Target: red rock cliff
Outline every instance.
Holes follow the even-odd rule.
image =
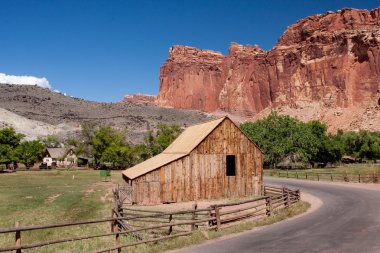
[[[204,111],[213,111],[219,109],[219,94],[225,79],[222,69],[224,56],[220,53],[209,50],[202,50],[185,46],[175,46],[170,49],[168,61],[160,68],[160,87],[159,94],[156,101],[158,105],[169,106],[179,108],[187,108],[196,109]]]
[[[135,94],[131,95],[125,95],[123,101],[127,103],[142,103],[151,104],[155,104],[156,96],[154,95],[138,94]]]
[[[372,108],[377,114],[380,101],[380,8],[371,11],[365,10],[347,9],[309,17],[302,19],[287,29],[273,49],[266,52],[257,47],[245,46],[232,43],[227,56],[208,50],[203,50],[182,46],[175,46],[170,49],[169,58],[161,68],[160,75],[160,88],[156,103],[162,106],[196,109],[208,112],[219,110],[245,117],[256,116],[264,110],[273,108],[299,110],[293,114],[309,113],[305,119],[322,118],[329,114],[328,110],[337,110],[337,108]]]

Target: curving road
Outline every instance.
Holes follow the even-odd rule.
[[[355,253],[380,252],[380,186],[375,189],[365,186],[361,187],[357,185],[326,183],[296,180],[266,178],[265,183],[269,185],[284,185],[301,189],[301,193],[306,192],[320,199],[323,203],[318,209],[308,214],[259,229],[243,233],[236,236],[217,239],[197,246],[183,249],[175,252],[188,253],[202,252],[213,253],[231,252],[236,253],[250,253],[254,252],[267,253],[279,252],[284,253],[332,252]]]

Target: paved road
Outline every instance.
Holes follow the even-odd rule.
[[[315,211],[300,217],[272,225],[259,230],[241,234],[235,237],[212,241],[193,247],[177,251],[183,253],[205,252],[210,253],[221,253],[225,252],[240,253],[252,252],[269,253],[279,252],[284,253],[332,252],[355,253],[380,252],[380,191],[371,190],[348,186],[297,180],[281,179],[266,179],[265,183],[271,185],[285,185],[298,188],[315,196],[323,201],[323,205]]]

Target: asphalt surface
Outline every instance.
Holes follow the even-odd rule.
[[[306,192],[322,200],[323,204],[317,210],[299,217],[268,226],[261,229],[251,231],[232,237],[213,240],[200,245],[176,251],[183,253],[205,252],[210,253],[219,253],[228,252],[239,253],[266,252],[270,253],[279,252],[284,253],[330,252],[355,253],[380,252],[380,191],[366,189],[339,184],[341,185],[297,180],[277,179],[271,179],[265,178],[265,184],[272,185],[284,185],[301,189],[301,193]]]

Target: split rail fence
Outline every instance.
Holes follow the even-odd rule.
[[[278,171],[271,174],[271,175],[279,177],[291,178],[298,179],[302,179],[318,181],[352,182],[359,183],[379,183],[380,173],[361,173],[357,174],[343,173],[318,172],[298,172],[286,171],[282,172]]]
[[[193,205],[192,209],[188,210],[170,212],[156,211],[144,209],[140,209],[124,205],[124,197],[121,193],[126,191],[121,188],[114,191],[114,208],[112,208],[112,217],[108,218],[48,225],[24,226],[19,226],[19,224],[12,228],[0,228],[0,235],[14,233],[15,243],[9,246],[0,246],[0,252],[10,251],[14,251],[18,253],[25,249],[37,248],[50,245],[79,241],[102,237],[114,237],[115,241],[114,246],[92,251],[95,252],[110,252],[114,251],[119,252],[124,248],[146,243],[159,241],[181,236],[189,235],[198,230],[217,230],[242,220],[258,220],[273,215],[275,211],[283,208],[287,208],[300,200],[300,191],[283,188],[264,186],[263,189],[264,196],[237,202],[212,205],[207,208],[198,208],[197,204]],[[111,228],[110,232],[73,237],[25,244],[22,244],[22,234],[27,231],[36,231],[55,228],[78,226],[103,223],[111,223]]]

